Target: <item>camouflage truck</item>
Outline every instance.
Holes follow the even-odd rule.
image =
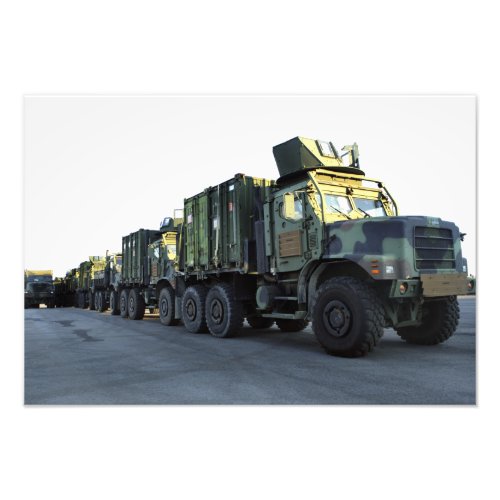
[[[24,304],[25,308],[38,308],[40,304],[44,304],[49,308],[55,308],[55,299],[52,270],[25,270],[24,275]]]
[[[92,276],[90,282],[90,296],[94,303],[94,309],[103,312],[110,308],[112,316],[120,314],[118,291],[120,287],[121,281],[122,257],[122,253],[112,253],[106,252],[106,257],[93,260]]]
[[[176,257],[177,225],[181,223],[182,219],[175,216],[163,219],[159,230],[153,230],[141,229],[122,238],[122,254],[123,258],[121,280],[118,290],[120,316],[134,320],[143,319],[146,308],[152,313],[156,308],[160,308],[160,319],[163,324],[171,325],[175,323],[173,290],[172,283],[175,271],[174,266]]]
[[[250,325],[256,328],[269,327],[275,322],[282,331],[293,332],[304,329],[310,320],[317,340],[329,355],[362,356],[374,348],[382,336],[385,327],[392,327],[406,342],[420,344],[439,344],[454,334],[459,318],[459,310],[456,295],[466,293],[466,268],[461,249],[462,235],[455,224],[432,216],[400,216],[394,199],[381,181],[366,177],[359,165],[358,145],[345,146],[339,154],[332,142],[297,137],[272,148],[280,175],[276,181],[255,178],[239,174],[228,181],[185,200],[183,225],[178,249],[177,274],[174,284],[176,308],[174,318],[181,318],[189,331],[196,333],[206,331],[217,337],[230,337],[238,331],[246,317]]]

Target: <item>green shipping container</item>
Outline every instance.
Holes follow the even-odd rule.
[[[274,181],[239,174],[233,178],[217,186],[208,188],[204,192],[184,200],[184,236],[182,261],[186,272],[190,273],[231,271],[248,272],[256,272],[255,222],[263,219],[263,203],[270,188],[274,185]]]
[[[149,285],[150,279],[148,268],[148,245],[161,238],[162,231],[141,229],[122,238],[122,282],[126,285],[138,284],[146,286]]]

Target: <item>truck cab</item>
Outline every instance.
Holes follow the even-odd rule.
[[[25,308],[38,308],[41,304],[45,304],[49,308],[55,307],[55,295],[52,270],[25,270],[24,277],[25,286],[24,291],[24,298]]]
[[[435,217],[398,215],[397,203],[382,182],[365,176],[359,165],[359,151],[356,144],[342,148],[344,155],[339,154],[331,142],[298,137],[275,147],[273,151],[281,176],[264,206],[266,256],[269,260],[269,271],[260,279],[256,298],[258,312],[265,318],[273,318],[299,326],[312,319],[314,332],[328,353],[344,355],[361,355],[372,349],[382,335],[384,327],[392,327],[407,341],[417,343],[437,343],[447,339],[453,332],[458,321],[457,294],[466,293],[466,265],[461,252],[461,234],[455,224]],[[357,311],[372,310],[373,314],[353,313]]]

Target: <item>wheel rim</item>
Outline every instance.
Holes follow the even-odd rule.
[[[338,300],[333,300],[328,302],[323,312],[323,321],[327,331],[331,335],[335,337],[343,337],[349,332],[351,325],[351,313],[347,306],[342,302]]]
[[[196,319],[197,311],[196,302],[191,298],[187,298],[185,310],[186,308],[186,315],[189,321],[193,321]]]
[[[135,310],[135,302],[133,297],[131,296],[129,300],[129,310],[132,315],[134,314]]]
[[[215,324],[219,325],[223,322],[224,318],[224,308],[222,302],[217,298],[215,298],[211,301],[209,310],[211,319]]]
[[[164,317],[166,317],[167,316],[169,311],[168,306],[168,301],[165,299],[167,298],[163,298],[160,303],[160,314]]]
[[[120,299],[120,306],[122,310],[125,310],[126,308],[126,300],[124,296],[123,295]]]

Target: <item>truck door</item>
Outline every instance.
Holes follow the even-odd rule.
[[[283,272],[296,271],[301,269],[305,263],[304,254],[307,250],[307,244],[304,226],[305,208],[302,193],[298,192],[293,194],[294,198],[293,203],[294,212],[292,216],[286,217],[285,215],[284,196],[277,196],[274,201],[274,244],[277,272]]]

